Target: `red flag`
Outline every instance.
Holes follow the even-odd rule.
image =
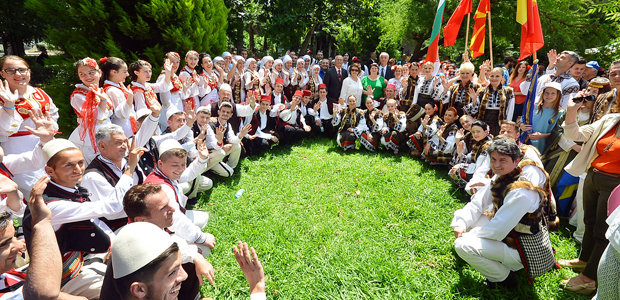
[[[443,34],[444,38],[444,46],[448,47],[454,45],[459,31],[463,20],[464,16],[472,12],[472,4],[473,0],[462,0],[458,6],[444,28]]]
[[[521,52],[519,60],[523,60],[544,46],[544,40],[539,14],[537,3],[537,0],[527,0],[527,21],[522,25],[521,34],[521,43],[520,47]]]
[[[488,12],[490,12],[490,0],[481,0],[478,7],[474,17],[475,23],[474,30],[472,36],[472,40],[470,46],[470,50],[472,50],[472,57],[475,58],[484,54],[485,41],[486,19]]]
[[[445,6],[445,0],[440,0],[438,6],[435,18],[431,35],[431,41],[427,53],[426,60],[434,62],[438,60],[438,45],[439,35],[441,31],[441,24],[443,20],[443,14]]]

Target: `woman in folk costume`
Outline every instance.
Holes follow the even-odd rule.
[[[276,79],[281,79],[283,80],[283,84],[284,90],[285,91],[289,88],[290,82],[290,78],[289,73],[285,67],[283,61],[279,59],[275,59],[272,69],[271,76],[270,74],[271,80],[271,84],[272,90],[275,85]],[[292,98],[287,98],[290,99]]]
[[[132,84],[131,88],[134,95],[135,109],[138,110],[145,108],[149,108],[147,104],[154,100],[158,102],[156,94],[157,93],[168,91],[172,88],[171,80],[172,70],[171,72],[172,65],[168,59],[166,59],[164,64],[165,74],[165,80],[162,82],[153,84],[148,82],[151,78],[152,75],[151,64],[146,61],[142,60],[137,61],[131,64],[130,68],[131,72],[130,75],[132,80]]]
[[[97,128],[102,125],[111,123],[110,117],[113,115],[113,107],[112,102],[104,91],[98,87],[101,76],[101,71],[97,63],[94,59],[88,57],[81,60],[76,63],[76,70],[82,83],[77,85],[71,96],[71,104],[78,117],[78,126],[73,132],[69,138],[82,152],[88,165],[98,153],[95,138],[95,133]]]
[[[444,111],[448,107],[455,107],[459,115],[464,115],[463,107],[470,103],[472,100],[469,93],[470,90],[477,91],[480,87],[480,85],[472,82],[475,66],[469,62],[464,62],[459,69],[460,74],[456,84],[449,85],[448,81],[445,77],[440,80],[443,87],[442,92],[438,93],[434,99],[441,102],[440,111]]]
[[[337,138],[337,142],[344,150],[353,149],[355,148],[355,142],[364,130],[366,124],[364,116],[364,111],[358,108],[357,107],[357,100],[355,96],[352,95],[347,98],[347,106],[340,109],[334,116],[332,123],[333,126],[338,128]]]
[[[0,100],[4,109],[0,109],[0,126],[1,130],[0,137],[5,154],[17,154],[35,149],[40,139],[28,131],[25,127],[36,128],[34,121],[30,117],[28,112],[32,110],[40,110],[43,114],[48,113],[54,123],[54,128],[58,129],[57,121],[59,117],[57,108],[52,100],[43,90],[30,86],[31,73],[28,63],[22,58],[11,54],[0,58],[0,74],[5,81],[0,86]],[[27,200],[30,189],[45,173],[41,170],[36,172],[23,174],[16,174],[12,179],[22,188],[22,192]]]
[[[453,166],[449,173],[450,176],[460,188],[464,188],[475,172],[476,168],[483,163],[487,155],[486,148],[491,144],[492,140],[489,134],[489,129],[487,124],[482,121],[475,121],[471,126],[470,132],[463,137],[463,132],[459,131],[456,135],[457,145],[456,153],[451,162]]]
[[[459,119],[455,108],[448,108],[444,114],[444,124],[439,129],[436,134],[437,139],[437,143],[436,145],[432,139],[427,143],[428,147],[428,151],[423,151],[423,157],[432,164],[445,165],[449,164],[452,160],[456,144],[456,135],[459,129],[455,122]]]
[[[404,148],[407,137],[404,133],[406,126],[406,117],[405,113],[398,110],[396,100],[391,99],[386,102],[387,112],[383,117],[384,126],[381,132],[382,133],[381,142],[385,147],[392,150],[395,155],[400,151],[401,144]]]
[[[410,93],[412,89],[414,93],[411,104],[417,104],[421,107],[425,107],[426,103],[432,103],[437,105],[440,109],[439,113],[442,113],[441,106],[442,108],[441,101],[436,100],[443,91],[443,89],[440,78],[433,75],[434,70],[434,66],[433,62],[424,62],[421,66],[419,78],[415,84],[416,87],[408,88],[409,94],[404,95],[407,97],[412,97]]]
[[[494,68],[490,73],[488,86],[481,88],[477,91],[470,90],[468,94],[473,101],[464,107],[465,113],[473,116],[478,120],[484,121],[490,128],[490,134],[494,136],[498,135],[500,130],[500,122],[506,120],[512,120],[514,105],[514,96],[512,88],[507,86],[503,86],[502,82],[504,73],[502,68]]]
[[[403,76],[405,80],[401,82],[402,88],[400,97],[402,106],[403,102],[405,104],[409,103],[410,106],[413,102],[413,99],[415,95],[416,86],[419,78],[418,73],[419,66],[417,62],[408,63],[408,68],[403,68]]]
[[[192,50],[186,54],[186,65],[178,77],[176,74],[180,64],[180,57],[178,53],[174,52],[167,52],[166,57],[171,63],[171,76],[172,90],[160,92],[160,97],[162,104],[162,108],[159,121],[161,131],[165,130],[167,126],[166,112],[169,108],[174,107],[181,111],[185,111],[185,102],[189,101],[192,103],[192,107],[196,108],[198,91],[197,82],[198,84],[198,75],[194,69],[198,60],[198,54]],[[157,79],[157,84],[163,84],[166,77],[166,70],[162,70],[162,72]]]
[[[292,95],[294,94],[293,86],[291,85],[291,81],[294,74],[293,63],[292,59],[287,53],[282,60],[284,73],[288,75],[288,81],[284,78],[283,78],[285,83],[284,86],[284,93],[287,99],[292,99]]]
[[[274,61],[273,57],[269,56],[265,56],[261,61],[261,67],[258,73],[260,81],[261,90],[265,92],[265,85],[270,85],[271,83],[271,70],[273,66],[274,62]]]
[[[291,86],[292,84],[294,90],[305,90],[309,79],[308,74],[305,68],[305,63],[303,59],[298,59],[297,61],[296,68],[292,77],[291,78]]]
[[[400,96],[403,86],[402,87],[402,82],[404,78],[402,75],[403,66],[402,66],[395,65],[391,67],[393,74],[394,72],[394,77],[389,80],[388,79],[388,84],[392,84],[396,86],[396,92],[395,99],[398,101],[400,100]],[[398,102],[400,107],[401,105],[401,109],[402,109],[403,103]],[[406,111],[407,107],[402,111]]]
[[[318,96],[318,86],[323,83],[322,79],[319,74],[320,72],[320,66],[317,64],[313,65],[312,65],[310,74],[308,81],[307,88],[311,91],[312,95],[311,98],[315,100]]]
[[[234,103],[241,103],[245,101],[245,92],[243,80],[243,71],[245,63],[245,59],[241,56],[237,55],[233,60],[233,67],[229,73],[229,80],[231,83],[232,95]]]
[[[219,79],[219,84],[228,83],[227,81],[228,75],[228,70],[226,66],[226,62],[222,57],[218,56],[216,56],[213,60],[213,68],[215,73]]]
[[[132,137],[137,130],[137,124],[135,116],[136,112],[134,108],[133,93],[130,88],[125,86],[123,82],[129,75],[128,68],[125,62],[121,59],[114,57],[105,57],[100,60],[102,75],[100,83],[104,90],[111,100],[114,109],[114,113],[111,119],[112,123],[121,126],[127,137]]]
[[[252,58],[248,58],[245,64],[243,80],[244,80],[245,86],[246,94],[250,91],[257,90],[255,91],[260,91],[260,80],[257,70],[257,64],[256,60]]]
[[[196,70],[199,75],[199,83],[198,81],[199,92],[198,97],[200,106],[206,106],[211,103],[215,103],[219,102],[218,89],[222,81],[222,77],[213,71],[214,65],[209,54],[203,52],[199,56],[199,60],[200,64],[196,68]]]
[[[415,156],[420,156],[423,152],[427,155],[431,147],[436,147],[439,143],[439,139],[437,136],[437,132],[444,122],[437,116],[438,112],[438,107],[433,103],[426,103],[425,108],[425,116],[422,118],[421,123],[416,133],[410,135],[407,144],[411,150],[410,151],[410,155]]]
[[[365,131],[362,132],[359,138],[362,145],[369,151],[374,152],[377,150],[381,140],[381,133],[380,133],[383,128],[383,112],[374,106],[375,102],[372,98],[367,98],[365,104],[366,110],[364,110],[364,116],[366,123]]]

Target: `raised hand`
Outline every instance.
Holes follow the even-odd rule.
[[[465,149],[465,143],[464,141],[460,141],[457,145],[457,152],[459,156],[462,156]]]
[[[172,71],[172,65],[171,61],[167,58],[166,57],[164,64],[164,69],[167,73],[171,73]]]
[[[233,246],[233,251],[236,259],[241,269],[249,283],[251,293],[263,293],[265,290],[265,279],[263,267],[258,258],[255,249],[248,247],[247,243],[239,241],[238,246]]]
[[[194,81],[195,80],[191,77],[188,77],[183,83],[183,90],[185,91],[190,88]]]
[[[425,114],[424,118],[421,118],[421,122],[424,126],[428,126],[428,124],[430,121],[430,116],[426,115]]]
[[[34,129],[28,126],[24,126],[24,128],[34,135],[40,138],[41,142],[47,142],[51,141],[56,133],[56,131],[54,128],[54,124],[48,112],[44,116],[40,110],[31,110],[28,112],[31,119],[35,124],[36,128]]]
[[[220,142],[224,141],[223,140],[225,129],[222,125],[221,125],[216,128],[216,134],[215,132],[216,139]]]
[[[199,284],[202,285],[204,281],[203,276],[208,280],[211,285],[214,285],[214,270],[213,266],[200,255],[198,255],[194,260],[196,274],[197,278],[198,276]]]
[[[28,206],[31,210],[32,218],[33,225],[39,223],[43,221],[51,222],[52,213],[49,207],[45,203],[42,196],[50,180],[49,176],[42,176],[35,184],[31,190],[30,197],[28,202]]]
[[[157,118],[160,115],[162,107],[160,103],[158,102],[156,98],[151,99],[147,98],[146,101],[147,106],[148,106],[151,111],[153,116]]]
[[[315,112],[318,112],[322,105],[321,101],[316,101],[318,102],[314,104],[313,108]]]
[[[477,102],[478,98],[476,91],[472,88],[471,87],[468,91],[468,93],[469,97],[472,99],[474,106]]]
[[[135,169],[141,156],[146,152],[148,152],[147,148],[141,147],[136,148],[135,145],[135,140],[137,139],[133,138],[131,144],[129,148],[128,167],[124,174],[126,174],[132,177]],[[128,140],[126,140],[126,143],[128,143]]]
[[[249,133],[252,128],[252,125],[250,124],[245,124],[241,129],[239,133],[239,138],[243,138],[245,135]]]
[[[126,101],[128,105],[133,107],[133,93],[131,89],[131,85],[125,86],[124,83],[120,82],[121,90],[122,90],[126,96]]]
[[[344,98],[340,97],[338,100],[338,104],[342,106],[345,106],[345,102]]]
[[[462,128],[458,130],[455,136],[455,138],[458,142],[459,141],[463,139],[465,134],[465,130]]]
[[[206,145],[206,141],[203,139],[204,140],[199,140],[199,141],[196,146],[199,153],[200,158],[202,159],[206,159],[209,157],[209,153],[208,149]]]
[[[191,127],[194,123],[196,119],[196,114],[192,101],[186,101],[184,105],[185,112],[187,123],[186,121],[187,126]]]
[[[438,130],[436,134],[437,136],[441,138],[442,135],[445,130],[446,126],[445,124],[441,126]]]
[[[192,73],[192,80],[193,82],[197,82],[199,81],[199,77],[196,71],[194,70]]]
[[[551,49],[547,54],[548,59],[549,63],[549,67],[550,67],[554,66],[557,60],[557,52],[555,49]]]
[[[0,83],[0,100],[2,100],[4,108],[14,108],[16,103],[19,99],[18,91],[16,90],[12,92],[10,90],[9,84],[5,79],[3,84]]]
[[[444,89],[444,91],[447,91],[449,89],[449,85],[448,80],[444,77],[443,77],[439,80],[441,80],[441,83]]]

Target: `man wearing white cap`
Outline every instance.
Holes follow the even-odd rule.
[[[147,222],[158,226],[162,231],[171,226],[174,221],[173,214],[175,210],[170,204],[170,200],[160,186],[150,183],[142,185],[138,185],[131,188],[125,196],[123,203],[124,209],[132,223],[139,222]],[[190,245],[183,239],[173,233],[167,232],[178,245],[182,255],[183,268],[188,274],[188,279],[183,281],[179,293],[179,299],[198,299],[200,296],[200,287],[203,282],[203,276],[207,278],[211,284],[214,284],[214,270],[212,266],[199,252],[195,245]],[[115,299],[121,298],[113,284],[112,269],[109,265],[105,277],[100,300]]]
[[[111,245],[111,239],[114,235],[107,225],[98,219],[117,213],[122,210],[122,197],[133,184],[133,174],[141,149],[131,149],[129,160],[129,166],[115,188],[115,193],[111,197],[94,202],[90,200],[88,190],[78,185],[81,181],[85,168],[85,161],[81,152],[73,143],[64,139],[56,139],[47,143],[42,149],[46,163],[45,171],[51,179],[43,194],[44,201],[52,212],[52,223],[63,258],[62,287],[61,291],[74,295],[94,299],[98,298],[103,278],[100,274],[105,268],[104,264],[96,262],[84,264],[84,253],[106,253]],[[24,235],[28,246],[32,243],[32,215],[27,207],[24,219]]]
[[[256,99],[246,95],[246,102],[243,104],[233,104],[232,99],[232,90],[229,84],[221,84],[218,94],[219,98],[220,99],[218,103],[211,103],[207,106],[211,113],[212,117],[219,117],[219,109],[222,102],[227,102],[231,103],[232,109],[232,115],[230,116],[228,121],[231,125],[234,133],[238,133],[240,131],[242,118],[250,117],[254,113],[256,106]]]
[[[187,124],[186,123],[186,113],[179,110],[175,107],[170,107],[166,113],[167,122],[168,126],[163,132],[164,134],[173,132]],[[189,158],[192,160],[199,156],[194,141],[193,131],[189,131],[187,135],[178,140],[179,142],[188,153]]]
[[[159,148],[160,153],[157,168],[146,178],[145,183],[152,183],[161,185],[175,210],[174,216],[175,222],[169,229],[190,243],[196,244],[201,249],[204,256],[207,256],[215,245],[215,237],[211,234],[202,232],[202,230],[207,224],[209,216],[206,212],[195,210],[186,210],[188,197],[184,195],[178,182],[188,182],[199,176],[209,160],[209,153],[204,142],[198,144],[199,158],[195,160],[186,168],[187,158],[187,153],[177,141],[173,140],[167,140],[162,142]],[[205,177],[203,179],[212,185],[211,180]]]
[[[121,300],[147,299],[160,300],[178,300],[182,282],[189,277],[182,267],[183,258],[178,246],[173,239],[157,226],[147,222],[138,222],[127,225],[119,234],[115,242],[111,257],[112,278],[106,276],[105,286],[115,287],[121,295]],[[250,298],[254,300],[266,299],[264,271],[254,249],[239,241],[238,246],[233,246],[235,257],[250,285]],[[108,285],[107,280],[114,280],[113,285]]]

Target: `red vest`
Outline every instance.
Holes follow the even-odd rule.
[[[51,104],[51,98],[42,90],[38,88],[34,88],[35,91],[31,94],[31,99],[21,98],[14,104],[18,112],[24,120],[29,118],[28,112],[34,108],[32,104],[27,100],[34,100],[38,103],[43,114],[49,111]]]
[[[144,95],[145,99],[145,103],[148,109],[149,107],[150,109],[149,102],[150,101],[157,101],[157,97],[156,94],[151,87],[147,85],[146,89],[133,85],[132,84],[131,88],[135,95],[136,90],[137,91],[141,91]]]

